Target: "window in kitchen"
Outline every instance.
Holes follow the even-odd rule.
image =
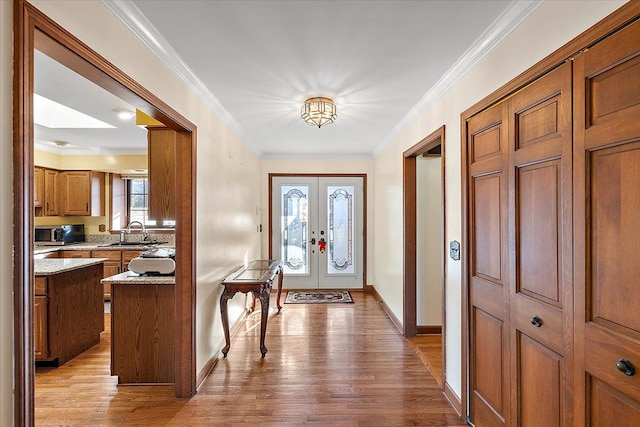
[[[175,221],[169,221],[167,220],[159,222],[148,218],[148,204],[149,200],[148,187],[148,178],[129,178],[127,181],[127,192],[128,222],[141,221],[147,228],[160,227],[175,227]]]

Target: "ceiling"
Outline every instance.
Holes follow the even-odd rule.
[[[541,1],[287,1],[103,0],[103,4],[184,80],[186,84],[262,158],[297,157],[372,157],[417,118],[469,68],[478,61],[539,5]],[[66,80],[80,77],[70,71],[64,72],[45,60],[37,58],[36,69],[54,66],[56,73],[36,72],[36,92],[56,92],[62,103],[72,102],[77,109],[89,111],[110,124],[118,125],[112,110],[119,107],[131,108],[110,94],[96,95],[88,88]],[[88,141],[94,152],[132,152],[146,147],[145,131],[134,127],[127,130],[76,130],[54,135],[47,130],[36,131],[50,140],[67,140],[79,148]],[[318,128],[306,125],[300,118],[300,106],[311,96],[332,97],[338,108],[338,118],[335,123]]]

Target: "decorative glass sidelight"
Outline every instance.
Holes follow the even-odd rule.
[[[309,274],[309,257],[307,243],[308,229],[309,225],[308,220],[308,202],[309,186],[281,186],[282,204],[282,220],[281,253],[283,257],[285,274],[304,275]]]
[[[353,252],[354,232],[353,216],[354,212],[354,186],[327,186],[328,198],[328,235],[329,237],[327,274],[351,274],[355,273],[354,256]]]

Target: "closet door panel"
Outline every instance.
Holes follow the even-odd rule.
[[[637,22],[593,47],[579,58],[585,68],[577,82],[580,91],[584,91],[583,114],[585,118],[584,128],[586,148],[594,148],[602,145],[603,141],[632,139],[637,138],[640,133],[640,71],[640,52],[638,48],[638,40],[640,40],[640,24]]]
[[[589,426],[608,426],[612,424],[612,420],[615,420],[615,425],[620,426],[635,426],[640,425],[640,405],[617,390],[610,387],[605,383],[600,381],[592,377],[588,378],[590,384],[589,391],[589,406],[590,410],[588,416]]]
[[[576,242],[575,270],[576,276],[576,361],[575,378],[585,402],[581,412],[586,424],[605,425],[613,419],[620,425],[639,425],[640,391],[640,346],[640,321],[637,308],[640,304],[640,194],[640,47],[640,22],[636,21],[575,58],[575,125],[576,145],[574,159],[574,199]]]
[[[519,425],[523,427],[536,427],[540,426],[551,427],[563,425],[564,411],[562,404],[564,366],[562,356],[550,350],[539,342],[523,334],[518,333],[518,365],[520,390],[518,403]]]
[[[510,418],[510,408],[509,361],[510,357],[508,287],[505,283],[509,276],[507,258],[507,187],[504,169],[506,165],[507,132],[503,125],[507,110],[503,104],[491,108],[470,119],[468,126],[467,148],[470,155],[468,169],[470,240],[469,254],[470,354],[470,412],[477,425],[504,425]]]
[[[570,423],[572,404],[563,390],[572,388],[573,307],[571,178],[572,174],[572,71],[570,63],[566,63],[515,94],[510,101],[509,186],[509,234],[513,277],[509,280],[511,340],[518,348],[512,355],[512,381],[516,386],[512,398],[512,408],[522,425],[560,425]]]

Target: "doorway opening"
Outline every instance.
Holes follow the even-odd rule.
[[[195,134],[196,126],[186,119],[30,4],[20,0],[14,5],[14,151],[14,262],[14,341],[15,425],[34,425],[34,384],[35,372],[34,339],[34,273],[32,260],[34,235],[33,84],[35,49],[40,51],[174,130],[186,132],[188,136],[176,150],[175,163],[176,180],[175,193],[185,195],[176,200],[175,233],[176,262],[175,281],[175,351],[174,355],[175,393],[177,397],[189,397],[196,393],[194,326],[195,262]]]
[[[445,370],[445,319],[444,315],[446,266],[445,257],[446,250],[445,233],[445,127],[442,126],[403,153],[404,227],[404,270],[403,293],[403,333],[405,337],[412,338],[419,334],[441,335],[440,345],[442,349],[441,356],[434,359],[432,365],[442,368],[435,371],[442,372],[442,386],[446,383],[444,376]]]

